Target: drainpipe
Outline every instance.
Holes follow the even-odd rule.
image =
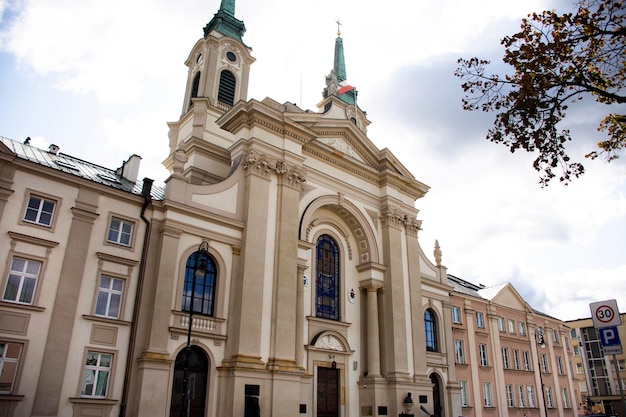
[[[138,280],[131,324],[129,341],[124,375],[124,379],[121,403],[119,417],[124,417],[127,405],[128,395],[135,347],[139,313],[147,260],[148,246],[151,230],[151,223],[145,216],[146,210],[152,201],[151,196],[151,192],[153,180],[148,178],[144,178],[143,183],[142,194],[144,201],[141,211],[140,217],[146,226],[144,237],[140,266]]]

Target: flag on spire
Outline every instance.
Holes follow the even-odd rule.
[[[355,87],[352,86],[348,84],[345,84],[338,89],[337,92],[338,95],[341,95],[345,93],[354,89]]]

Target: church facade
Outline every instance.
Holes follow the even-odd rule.
[[[169,154],[164,162],[170,173],[163,189],[121,187],[135,178],[122,172],[111,192],[112,182],[90,183],[83,162],[52,153],[33,160],[26,145],[2,141],[2,232],[15,241],[13,252],[2,254],[5,265],[0,323],[3,350],[20,345],[14,373],[9,392],[0,402],[4,415],[59,416],[304,416],[335,417],[415,415],[461,416],[460,388],[455,373],[450,297],[452,288],[437,245],[431,262],[417,241],[421,223],[415,203],[429,191],[388,149],[378,149],[367,136],[368,118],[356,104],[356,90],[347,87],[342,40],[338,33],[334,62],[317,112],[303,110],[293,104],[247,98],[248,82],[254,59],[243,40],[244,24],[235,17],[235,0],[224,0],[187,58],[188,76],[181,118],[169,124]],[[32,245],[38,247],[35,261],[48,268],[37,273],[47,291],[37,287],[27,303],[6,289],[10,280],[27,281],[26,269],[13,271],[11,259],[31,260]],[[40,174],[52,178],[45,191],[21,186],[13,179],[28,168],[31,182]],[[63,207],[75,216],[67,228],[57,226],[70,220],[58,214]],[[43,215],[59,225],[36,224]],[[57,211],[46,209],[45,202],[56,204]],[[68,245],[81,256],[69,257]],[[101,180],[112,173],[95,174]]]
[[[182,117],[170,125],[170,154],[164,163],[172,173],[166,184],[158,235],[150,251],[153,288],[146,288],[140,306],[147,316],[138,335],[137,369],[133,379],[130,409],[141,415],[162,413],[164,408],[175,416],[181,400],[204,409],[205,415],[261,415],[284,416],[302,415],[325,416],[392,415],[407,412],[460,416],[449,326],[448,288],[445,268],[431,263],[422,253],[417,238],[420,227],[415,203],[429,188],[415,179],[389,150],[378,150],[367,137],[368,118],[355,103],[354,89],[341,94],[345,75],[342,38],[338,35],[333,66],[318,112],[305,111],[292,104],[247,99],[248,78],[254,60],[243,40],[244,24],[235,17],[234,1],[224,1],[185,61],[189,69]],[[204,281],[203,306],[192,316],[191,341],[195,363],[202,363],[206,373],[198,373],[204,398],[185,399],[185,365],[191,266],[205,252],[213,275]],[[424,311],[431,311],[439,324],[439,349],[426,350]],[[414,402],[411,410],[403,408],[408,396]]]

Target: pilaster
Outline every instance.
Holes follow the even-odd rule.
[[[99,215],[96,211],[99,200],[99,194],[93,190],[80,189],[72,211],[73,216],[71,222],[54,304],[53,306],[39,379],[33,407],[33,415],[40,416],[56,416],[58,411],[72,335],[84,271],[87,260],[90,240],[94,222]]]

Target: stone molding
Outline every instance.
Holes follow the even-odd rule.
[[[306,182],[306,171],[300,168],[291,165],[283,160],[271,158],[264,154],[251,150],[244,156],[242,165],[244,169],[266,177],[271,174],[275,174],[280,177],[284,178],[288,184],[294,187],[299,187]]]
[[[398,209],[388,206],[381,211],[381,222],[383,225],[392,226],[398,228],[405,227],[407,233],[412,236],[417,236],[418,231],[421,230],[422,221],[415,218],[410,217],[410,215]]]

